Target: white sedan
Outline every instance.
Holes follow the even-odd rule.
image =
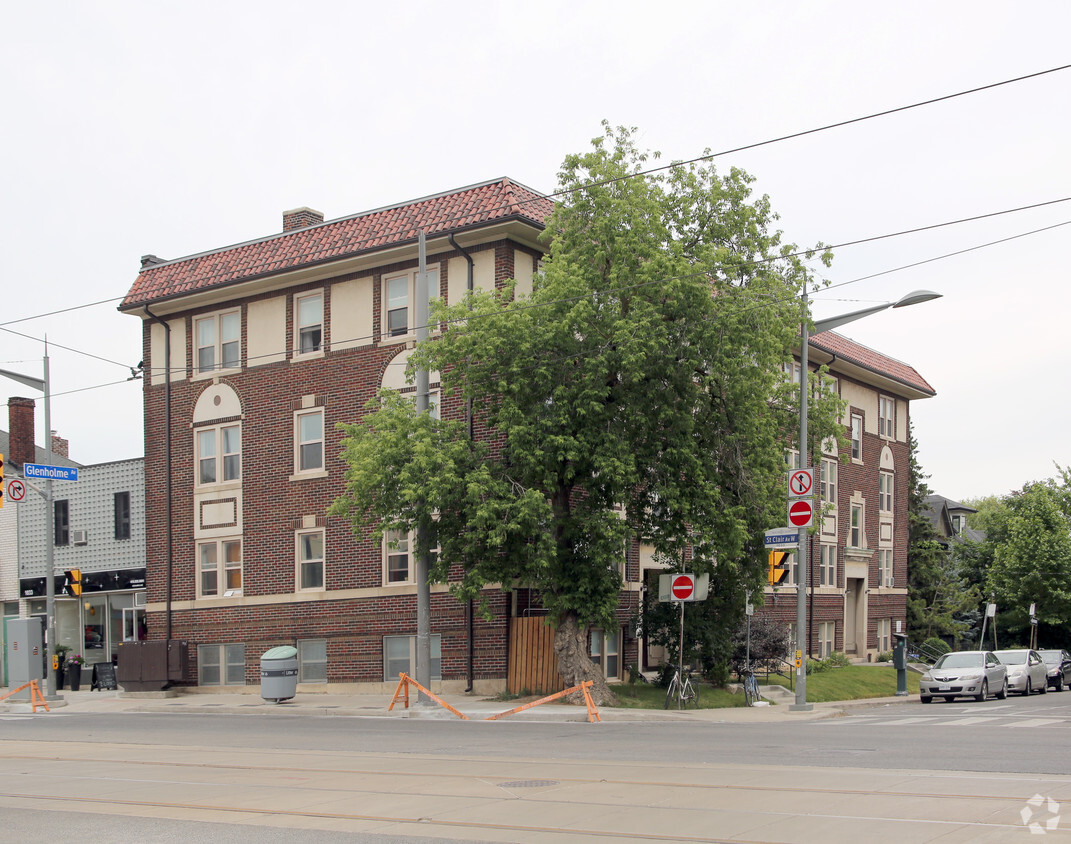
[[[1037,651],[1029,649],[1005,649],[994,651],[996,657],[1007,666],[1009,687],[1011,691],[1017,692],[1025,696],[1033,692],[1046,693],[1048,688],[1047,667]]]
[[[992,692],[1000,699],[1006,698],[1008,693],[1008,682],[1007,669],[992,652],[980,651],[962,651],[944,654],[920,679],[920,699],[922,703],[930,703],[934,697],[944,697],[948,702],[957,697],[969,696],[981,702]]]

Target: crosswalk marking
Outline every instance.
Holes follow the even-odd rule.
[[[1055,718],[1035,718],[1017,721],[1004,726],[1015,728],[1042,726],[1046,726],[1059,723],[1064,723],[1067,719]]]

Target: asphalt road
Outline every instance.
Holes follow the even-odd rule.
[[[476,722],[276,714],[272,717],[181,712],[0,716],[0,806],[5,840],[28,840],[52,829],[61,840],[80,830],[137,841],[268,842],[525,841],[530,842],[599,841],[1005,841],[1028,834],[1024,820],[1051,823],[1050,839],[1071,835],[1071,692],[999,701],[900,705],[857,709],[846,717],[797,723],[655,722]]]

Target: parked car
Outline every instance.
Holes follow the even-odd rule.
[[[920,679],[920,699],[922,703],[930,703],[934,697],[944,697],[948,702],[957,697],[970,696],[981,702],[992,692],[1000,699],[1006,699],[1009,690],[1007,668],[991,651],[961,651],[944,654]]]
[[[1031,649],[1002,649],[994,652],[996,656],[1007,668],[1009,689],[1026,696],[1035,691],[1045,693],[1048,687],[1047,668],[1039,653]]]
[[[1066,687],[1071,687],[1071,655],[1065,650],[1047,649],[1038,651],[1047,667],[1047,682],[1056,691],[1061,691]]]

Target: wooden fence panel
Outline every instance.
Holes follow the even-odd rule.
[[[534,694],[550,694],[565,689],[565,684],[558,671],[557,659],[553,648],[555,628],[545,623],[545,617],[513,617],[510,621],[510,647],[508,661],[507,688],[510,693],[517,694],[525,690]]]

